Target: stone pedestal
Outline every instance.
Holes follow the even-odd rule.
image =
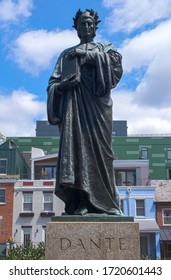
[[[54,217],[51,222],[47,224],[46,243],[46,247],[45,258],[48,260],[98,260],[135,260],[140,259],[139,228],[138,223],[134,223],[132,217],[125,217],[107,216],[103,217],[93,216],[86,216],[82,217],[78,216],[63,216],[59,217]]]

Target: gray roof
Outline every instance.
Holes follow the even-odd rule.
[[[152,219],[134,219],[136,220],[134,221],[139,223],[139,229],[140,233],[142,231],[154,232],[159,231],[159,227],[157,223],[156,224],[156,220]]]
[[[171,202],[171,184],[166,184],[164,185],[160,185],[156,187],[155,194],[155,202]]]
[[[160,233],[160,240],[165,241],[169,240],[170,242],[171,240],[171,227],[169,227],[163,228],[165,227],[161,228]]]

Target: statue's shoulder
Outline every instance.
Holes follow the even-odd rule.
[[[70,50],[75,49],[79,46],[77,45],[75,45],[66,49],[62,52],[63,55],[67,54]]]
[[[61,52],[60,57],[61,57],[65,56],[68,52],[68,51],[72,49],[74,47],[70,47],[66,49]]]
[[[69,51],[77,47],[77,45],[70,47],[62,51],[59,57],[59,60],[65,56]]]

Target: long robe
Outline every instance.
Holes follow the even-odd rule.
[[[65,209],[68,214],[73,214],[77,206],[77,194],[78,190],[85,192],[91,205],[100,212],[111,214],[121,214],[118,191],[115,185],[113,165],[112,138],[112,100],[110,94],[110,90],[116,86],[122,76],[121,55],[115,50],[111,44],[105,45],[98,43],[89,43],[86,47],[86,56],[80,60],[79,68],[81,77],[80,82],[75,86],[65,91],[60,95],[57,87],[61,81],[61,76],[63,69],[63,59],[71,49],[77,47],[85,49],[84,45],[75,46],[64,51],[60,56],[57,62],[53,73],[49,80],[49,84],[47,89],[48,95],[47,109],[48,113],[48,119],[51,124],[58,124],[60,132],[60,145],[57,166],[57,170],[55,194],[65,202]]]

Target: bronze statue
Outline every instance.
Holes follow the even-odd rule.
[[[117,52],[111,44],[95,43],[93,40],[96,34],[97,26],[99,22],[97,13],[92,10],[87,9],[83,12],[79,9],[74,19],[74,26],[80,39],[79,44],[63,51],[57,62],[53,73],[49,80],[49,84],[47,89],[48,95],[47,109],[49,123],[59,126],[60,134],[60,143],[57,167],[56,185],[55,194],[65,202],[65,213],[71,215],[84,215],[88,213],[104,213],[116,215],[122,215],[119,204],[119,198],[117,189],[114,182],[113,159],[113,154],[111,146],[112,136],[112,100],[110,94],[110,90],[116,86],[122,75],[121,55]]]

